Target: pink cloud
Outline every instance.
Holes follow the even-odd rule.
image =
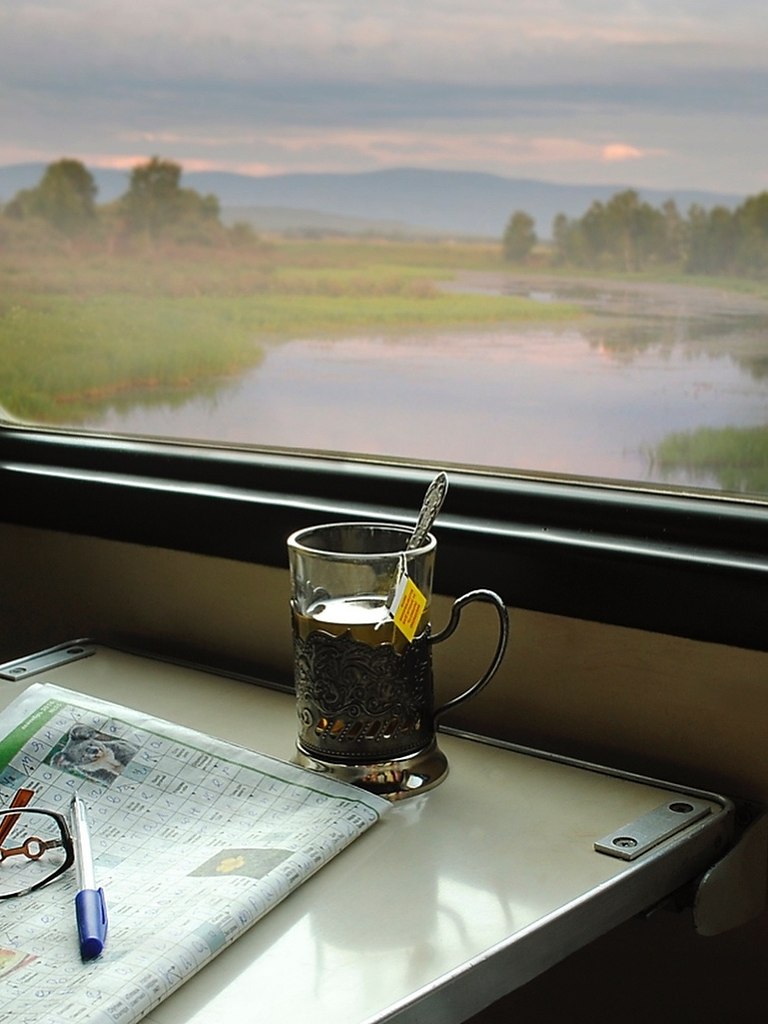
[[[146,154],[141,155],[131,154],[80,154],[78,158],[88,166],[119,170],[130,170],[138,164],[146,162],[150,157]]]
[[[365,161],[376,166],[442,166],[465,167],[469,163],[511,172],[520,166],[545,164],[551,166],[616,163],[660,155],[660,150],[642,149],[625,142],[600,143],[573,137],[526,136],[513,133],[460,131],[456,132],[383,130],[374,132],[344,129],[327,129],[322,131],[288,135],[273,133],[265,139],[276,154],[300,155],[306,164],[305,169],[319,170],[334,169],[348,160]]]
[[[334,172],[403,166],[463,169],[477,165],[502,174],[515,174],[519,169],[533,174],[560,168],[564,174],[572,168],[588,169],[664,155],[664,150],[639,147],[623,141],[601,142],[570,136],[539,136],[503,131],[483,131],[464,126],[455,131],[435,130],[364,129],[334,128],[264,132],[257,140],[245,134],[195,137],[170,131],[145,133],[126,140],[126,150],[116,153],[95,152],[66,154],[82,160],[88,166],[129,171],[155,155],[178,162],[186,172],[225,170],[261,177],[296,170],[308,172]],[[7,162],[35,159],[56,160],[61,154],[16,150]],[[233,143],[240,152],[236,155],[225,152]]]
[[[621,162],[643,158],[649,155],[650,151],[644,151],[634,146],[624,143],[617,142],[608,144],[602,147],[602,159],[607,162]]]

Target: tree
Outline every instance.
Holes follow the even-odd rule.
[[[737,269],[750,275],[764,276],[768,265],[768,191],[748,198],[734,213],[738,232]]]
[[[593,254],[589,250],[588,239],[581,220],[571,220],[563,213],[558,213],[553,220],[552,232],[553,240],[553,255],[555,263],[561,265],[573,264],[578,265],[590,265],[593,261]]]
[[[665,263],[680,264],[685,256],[688,233],[688,229],[686,223],[680,213],[674,200],[668,199],[662,205],[663,227],[663,237],[664,235],[662,258]]]
[[[739,230],[737,216],[724,206],[717,206],[708,211],[698,205],[693,205],[689,211],[688,224],[688,255],[685,270],[690,273],[735,273],[738,264]]]
[[[666,237],[664,215],[646,202],[641,201],[637,191],[629,189],[615,194],[605,206],[605,238],[607,250],[625,271],[641,270],[660,255],[663,250]]]
[[[661,211],[641,200],[637,192],[631,189],[616,193],[605,203],[595,200],[580,219],[570,221],[561,213],[555,219],[553,228],[556,259],[560,262],[597,268],[608,267],[631,271],[641,270],[651,263],[660,263],[679,258],[684,236],[684,228],[674,203],[670,201]]]
[[[19,192],[5,209],[7,215],[21,219],[28,217],[39,217],[49,222],[65,235],[76,235],[94,223],[96,216],[95,198],[97,190],[93,177],[79,160],[65,158],[48,165],[38,187]]]
[[[135,166],[130,175],[129,189],[119,203],[129,229],[135,233],[146,232],[152,236],[160,235],[165,227],[179,219],[181,203],[180,181],[182,168],[174,162],[153,157],[148,162]]]
[[[524,262],[530,254],[537,241],[537,236],[535,232],[535,222],[529,214],[518,210],[510,217],[503,236],[503,251],[504,259],[510,262]]]
[[[130,232],[143,233],[156,238],[179,226],[193,227],[204,222],[218,225],[220,209],[218,199],[211,195],[203,197],[193,189],[182,188],[180,184],[182,168],[173,161],[152,157],[148,162],[135,166],[131,173],[128,192],[120,199],[120,209]]]
[[[594,201],[578,223],[579,230],[578,235],[580,243],[578,251],[583,261],[590,266],[595,266],[599,264],[600,260],[607,248],[606,232],[607,228],[607,218],[605,205],[599,201]]]

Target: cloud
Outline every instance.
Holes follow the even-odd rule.
[[[298,73],[318,82],[338,77],[361,82],[388,80],[531,84],[553,79],[588,82],[645,65],[645,70],[691,66],[758,68],[764,66],[764,32],[768,27],[767,9],[749,3],[705,2],[591,2],[587,0],[425,0],[392,0],[374,5],[358,0],[248,0],[225,0],[214,7],[211,0],[135,0],[129,5],[106,4],[103,0],[25,0],[0,10],[0,39],[4,39],[4,74],[19,81],[108,79],[129,82],[215,81],[248,84],[292,81]]]
[[[606,145],[602,147],[601,155],[603,160],[610,163],[617,162],[622,162],[641,159],[647,156],[653,155],[652,151],[644,151],[634,146],[625,143],[615,142]]]
[[[532,136],[507,132],[472,131],[458,132],[406,130],[385,131],[333,130],[269,136],[267,140],[276,153],[282,150],[286,157],[283,163],[290,164],[289,156],[299,156],[314,170],[334,169],[341,160],[352,165],[439,167],[468,169],[468,153],[475,164],[502,174],[516,175],[531,167],[548,168],[551,175],[566,174],[572,166],[590,166],[597,170],[600,164],[659,158],[665,152],[660,149],[644,148],[618,141],[607,143],[570,136]]]
[[[676,0],[428,0],[414,5],[413,0],[289,0],[135,0],[128,6],[97,0],[17,0],[0,5],[0,122],[0,160],[54,158],[64,151],[100,156],[101,165],[126,166],[136,153],[161,153],[190,167],[256,168],[262,173],[296,169],[362,169],[411,163],[552,176],[606,174],[623,165],[646,177],[670,175],[669,184],[714,184],[737,170],[756,179],[768,156],[759,126],[768,89],[768,4],[763,0]],[[713,147],[712,139],[727,137],[732,151]]]
[[[645,150],[622,142],[604,143],[570,137],[528,136],[510,133],[385,130],[374,131],[345,128],[271,132],[259,137],[260,150],[269,158],[259,161],[238,157],[221,158],[222,150],[232,151],[236,147],[246,151],[257,140],[174,135],[148,133],[145,138],[148,147],[144,156],[89,154],[85,161],[94,166],[129,168],[146,159],[148,153],[173,151],[186,170],[225,170],[262,176],[298,170],[309,172],[330,172],[353,169],[412,167],[467,170],[470,164],[510,176],[546,168],[550,175],[566,177],[573,167],[591,168],[596,175],[602,164],[655,158],[663,153],[659,150]]]

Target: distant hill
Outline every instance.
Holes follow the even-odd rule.
[[[534,218],[540,237],[549,237],[554,217],[559,213],[580,218],[594,200],[604,201],[630,185],[566,185],[527,179],[514,179],[486,173],[403,168],[359,173],[293,174],[259,177],[223,172],[192,172],[183,174],[182,185],[219,198],[225,221],[247,220],[267,230],[266,220],[271,220],[271,230],[322,230],[325,218],[325,229],[355,232],[381,229],[385,233],[447,233],[465,236],[500,237],[510,216],[516,210],[524,210]],[[733,209],[745,196],[679,189],[661,190],[637,189],[643,199],[657,207],[672,197],[684,214],[694,202],[708,209],[719,204]],[[21,189],[36,186],[45,170],[44,163],[0,166],[0,202],[7,201]],[[127,189],[129,172],[95,168],[91,170],[99,189],[98,202],[109,202]]]
[[[431,233],[442,234],[429,229],[396,221],[367,219],[317,211],[278,206],[223,206],[222,211],[222,221],[228,226],[240,222],[248,223],[258,231],[291,234],[325,233],[355,235],[375,235],[381,237],[408,237],[416,234],[427,235]]]

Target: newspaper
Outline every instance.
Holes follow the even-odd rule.
[[[48,684],[34,684],[0,714],[0,806],[6,807],[20,785],[35,790],[32,806],[67,812],[72,794],[77,789],[88,810],[98,885],[105,889],[110,926],[103,956],[87,964],[81,961],[74,917],[75,876],[72,870],[39,891],[0,902],[0,1021],[16,1024],[133,1024],[370,826],[391,806],[383,799],[300,768],[144,714]]]

